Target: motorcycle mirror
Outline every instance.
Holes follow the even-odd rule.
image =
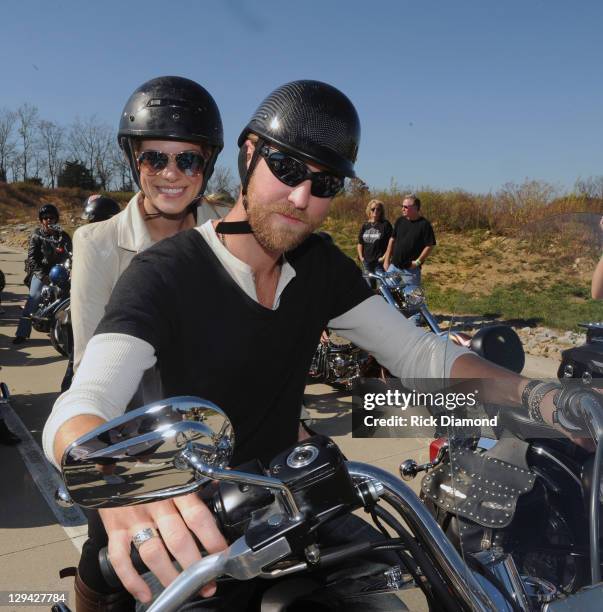
[[[525,364],[525,353],[520,339],[516,332],[510,327],[505,325],[493,325],[479,329],[471,339],[470,345],[472,350],[477,354],[491,362],[517,373],[521,373]]]
[[[197,472],[183,455],[193,452],[201,466],[208,468],[224,467],[229,464],[234,446],[234,432],[230,421],[223,411],[213,403],[194,397],[175,397],[152,403],[127,413],[97,428],[78,439],[67,448],[62,459],[62,469],[64,482],[73,502],[86,508],[109,508],[162,500],[195,491],[208,480]]]

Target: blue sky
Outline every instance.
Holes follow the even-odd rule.
[[[0,107],[15,108],[25,101],[38,106],[41,117],[65,124],[94,114],[116,128],[122,106],[133,89],[147,79],[166,74],[184,75],[203,84],[214,96],[223,114],[226,146],[218,163],[235,168],[237,135],[261,99],[279,84],[302,77],[324,80],[342,89],[356,104],[362,123],[362,138],[357,170],[372,187],[388,187],[392,178],[401,186],[461,187],[473,191],[494,191],[507,181],[521,182],[525,178],[546,180],[562,187],[571,187],[577,177],[603,175],[603,4],[594,0],[577,2],[551,0],[453,1],[308,0],[301,2],[234,0],[125,1],[79,2],[68,0],[2,2],[2,35],[0,39]]]

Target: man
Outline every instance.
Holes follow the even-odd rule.
[[[402,216],[397,219],[384,257],[384,269],[389,272],[399,272],[405,284],[419,287],[421,283],[421,267],[433,249],[436,243],[435,236],[431,224],[422,216],[420,211],[421,203],[419,198],[412,193],[404,197],[402,208]],[[419,312],[410,317],[416,325],[421,325],[421,316]]]
[[[123,412],[145,371],[158,361],[165,396],[196,395],[215,402],[227,413],[234,426],[237,443],[232,465],[254,458],[266,461],[298,439],[298,415],[310,363],[323,328],[345,331],[347,338],[374,354],[379,362],[412,386],[414,379],[445,376],[498,377],[510,384],[501,401],[519,402],[526,381],[413,326],[367,287],[357,266],[334,245],[312,234],[327,216],[332,198],[342,188],[344,177],[353,177],[361,129],[356,111],[347,97],[332,86],[315,81],[296,81],[279,87],[262,102],[238,139],[241,194],[223,222],[212,221],[163,241],[138,255],[120,278],[103,319],[87,348],[71,389],[58,399],[44,431],[44,448],[48,458],[58,465],[65,449],[76,438]],[[151,600],[149,588],[130,563],[130,546],[135,535],[142,558],[164,587],[178,575],[167,554],[168,549],[184,569],[201,558],[191,531],[211,553],[227,546],[206,506],[194,494],[152,504],[100,511],[109,539],[109,556],[124,586],[143,603]],[[202,593],[211,595],[216,587],[208,584]],[[548,393],[545,407],[553,409]]]
[[[48,283],[48,274],[53,266],[64,261],[72,250],[72,244],[70,236],[58,226],[59,218],[59,211],[53,204],[44,204],[39,210],[40,227],[35,229],[30,238],[26,265],[29,282],[29,295],[13,341],[13,345],[21,345],[30,337],[32,326],[30,316],[38,306],[43,286]]]

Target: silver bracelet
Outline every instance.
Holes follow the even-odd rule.
[[[541,382],[533,387],[529,392],[528,401],[528,414],[533,421],[543,424],[547,424],[541,413],[541,402],[544,396],[551,391],[556,389],[560,389],[561,385],[558,383],[552,382]]]

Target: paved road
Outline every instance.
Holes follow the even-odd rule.
[[[40,447],[43,424],[57,396],[66,365],[65,359],[56,353],[45,336],[34,332],[30,342],[15,348],[11,343],[25,297],[26,289],[22,284],[24,254],[0,245],[0,266],[8,280],[2,299],[6,313],[0,317],[0,379],[7,383],[11,393],[10,408],[0,405],[5,417],[24,439],[24,443],[16,447],[0,446],[0,488],[2,495],[0,506],[0,590],[69,591],[69,600],[73,603],[72,578],[60,579],[57,573],[61,568],[76,564],[85,533],[85,527],[82,515],[76,511],[61,512],[50,500],[56,480],[41,456]],[[358,461],[366,461],[396,473],[401,460],[412,457],[421,462],[428,460],[428,439],[384,439],[358,440],[351,437],[351,398],[324,385],[313,385],[307,388],[306,402],[319,432],[333,437],[348,457]],[[542,358],[528,360],[527,373],[534,376],[555,376],[556,364]],[[411,592],[403,596],[410,610],[426,610],[421,593]],[[410,484],[416,489],[419,479]],[[22,612],[30,607],[18,607]]]

